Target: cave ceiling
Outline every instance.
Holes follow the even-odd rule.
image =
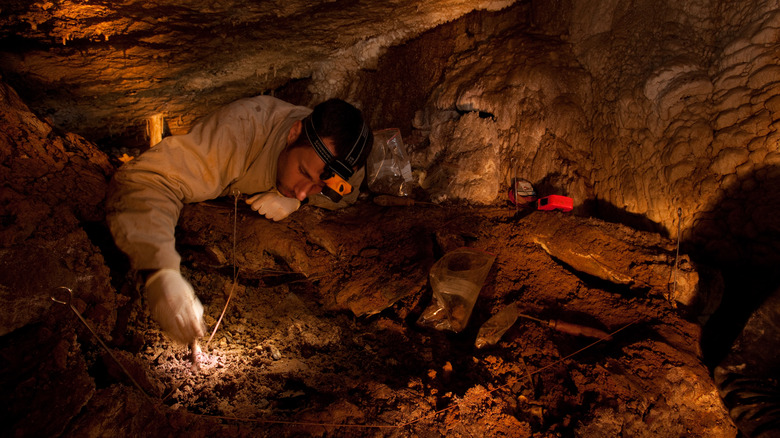
[[[496,11],[518,2],[513,0],[363,1],[262,1],[246,2],[230,0],[148,1],[0,1],[0,72],[37,114],[49,119],[57,128],[95,140],[140,130],[146,117],[163,113],[173,134],[186,129],[193,119],[239,97],[268,93],[297,79],[308,79],[318,84],[315,90],[309,90],[313,99],[339,95],[351,71],[375,68],[378,58],[390,47],[399,45],[435,27],[475,11]]]

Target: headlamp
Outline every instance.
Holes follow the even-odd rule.
[[[324,195],[334,202],[339,202],[343,196],[351,193],[353,189],[351,185],[340,176],[327,167],[326,169],[320,176],[321,180],[325,185],[320,193]]]
[[[322,159],[325,164],[324,172],[320,175],[320,179],[325,185],[321,193],[334,202],[339,202],[343,196],[352,192],[353,188],[347,181],[351,178],[354,173],[354,165],[362,153],[367,143],[369,131],[365,121],[362,125],[361,131],[346,157],[342,159],[333,156],[322,141],[316,132],[312,118],[309,115],[303,122],[305,134],[318,155]]]

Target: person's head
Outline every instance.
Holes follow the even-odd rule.
[[[373,137],[370,129],[364,122],[361,111],[341,99],[331,99],[317,105],[310,116],[302,121],[297,121],[290,130],[288,137],[288,146],[279,154],[277,166],[277,189],[285,196],[302,200],[312,194],[320,193],[326,185],[321,179],[325,171],[335,167],[342,170],[344,179],[348,180],[351,173],[364,166],[373,144]],[[311,142],[320,143],[320,151],[315,150]],[[326,166],[326,157],[330,162],[334,166]],[[343,164],[347,164],[348,169],[344,168]]]

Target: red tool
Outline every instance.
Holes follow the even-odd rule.
[[[570,212],[573,208],[573,199],[565,196],[557,195],[552,195],[538,199],[537,204],[537,209],[545,211],[560,210],[564,212]]]

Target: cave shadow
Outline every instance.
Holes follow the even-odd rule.
[[[780,285],[780,270],[776,269],[780,262],[780,165],[766,165],[755,168],[752,172],[735,178],[726,185],[719,196],[698,212],[694,223],[682,231],[680,242],[680,253],[688,254],[693,262],[721,273],[723,280],[723,296],[701,296],[701,300],[713,300],[714,311],[704,323],[701,343],[704,364],[712,369],[725,357],[750,316]],[[587,200],[571,212],[577,216],[598,218],[607,222],[623,224],[637,230],[656,233],[666,238],[670,237],[669,229],[643,215],[630,212],[603,200]],[[547,177],[535,184],[539,196],[556,193],[565,194],[556,177]],[[717,287],[712,278],[707,278],[702,290]],[[710,275],[706,271],[699,271],[702,281]]]
[[[711,268],[721,273],[723,278],[723,293],[719,304],[703,325],[702,341],[703,361],[711,370],[725,357],[750,316],[772,292],[780,286],[780,270],[775,269],[780,263],[780,165],[766,165],[755,168],[752,172],[735,178],[727,184],[717,198],[697,213],[695,221],[688,229],[683,229],[680,241],[680,252],[689,255],[694,263]],[[598,218],[608,222],[623,224],[637,230],[657,233],[666,238],[670,236],[668,228],[642,215],[629,212],[603,200],[596,199],[586,201],[571,213],[578,216]],[[560,193],[554,178],[547,178],[535,184],[540,197],[547,193]],[[711,297],[699,297],[704,300]]]
[[[594,217],[612,223],[622,224],[637,230],[656,233],[666,238],[670,235],[668,230],[664,225],[654,221],[642,214],[634,213],[601,199],[586,199],[579,205],[574,207],[572,214],[583,217]],[[559,173],[552,173],[547,175],[533,185],[539,198],[551,195],[561,195],[568,196],[567,183],[563,175]]]
[[[608,222],[623,224],[640,231],[645,231],[659,234],[665,238],[669,238],[669,230],[663,225],[650,219],[644,215],[630,212],[606,201],[598,199],[591,199],[585,201],[579,209],[575,209],[575,213],[596,217]]]
[[[780,272],[777,268],[780,263],[780,165],[766,165],[754,169],[751,173],[738,177],[724,187],[720,195],[703,210],[699,212],[691,228],[683,231],[681,251],[688,253],[693,261],[716,268],[722,273],[724,282],[723,294],[719,305],[703,326],[702,347],[704,362],[711,370],[725,357],[750,316],[780,284]]]

